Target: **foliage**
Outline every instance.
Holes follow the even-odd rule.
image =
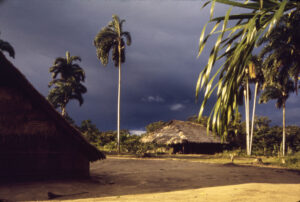
[[[284,166],[286,167],[293,168],[300,168],[300,151],[292,155],[290,155],[285,158],[285,162]]]
[[[188,116],[187,121],[198,123],[204,126],[205,128],[207,125],[208,117],[206,116],[199,117],[196,115],[194,115],[189,117]]]
[[[300,130],[298,126],[289,126],[286,128],[287,138],[287,142],[288,154],[291,153],[298,152],[299,154],[300,148]]]
[[[79,126],[81,133],[82,131],[82,134],[86,137],[88,141],[92,143],[96,143],[98,140],[100,132],[96,126],[96,125],[93,124],[91,120],[84,120],[83,122],[82,120],[80,127]]]
[[[116,150],[117,148],[117,131],[107,131],[101,132],[91,120],[83,120],[79,129],[89,142],[97,147],[98,147],[103,150],[110,153]],[[148,152],[149,151],[155,151],[158,147],[158,145],[151,143],[142,143],[140,142],[141,136],[135,135],[131,135],[128,130],[121,130],[120,132],[121,136],[120,137],[120,141],[122,146],[121,148],[121,152],[125,153],[138,154],[143,154]]]
[[[282,137],[282,127],[276,126],[271,126],[271,120],[267,117],[255,117],[255,126],[253,138],[253,145],[252,152],[254,155],[277,156],[282,149],[281,141]],[[245,148],[245,137],[246,129],[245,122],[238,121],[234,124],[230,124],[228,134],[226,141],[230,144],[228,149],[233,150],[241,149]],[[286,132],[287,136],[286,144],[288,149],[288,154],[292,154],[296,152],[300,151],[300,127],[296,126],[287,126]]]
[[[73,99],[79,100],[78,101],[80,106],[81,105],[83,104],[83,99],[82,94],[86,93],[87,91],[86,87],[80,83],[70,79],[69,80],[65,82],[61,81],[57,81],[52,89],[50,89],[49,93],[47,98],[52,105],[56,108],[60,107],[61,109],[65,108],[69,101]]]
[[[112,16],[113,20],[109,22],[107,26],[103,27],[100,31],[96,36],[94,40],[94,46],[96,47],[97,55],[98,58],[105,67],[108,63],[108,59],[110,51],[112,51],[112,59],[114,63],[114,64],[117,68],[119,65],[119,53],[118,49],[120,44],[121,50],[121,58],[120,56],[121,63],[125,63],[125,40],[126,38],[126,43],[129,47],[131,44],[131,36],[129,32],[125,31],[123,31],[123,27],[122,26],[125,21],[126,20],[120,20],[118,16],[114,15]]]
[[[9,43],[5,41],[0,39],[0,51],[3,51],[8,52],[9,56],[13,58],[15,57],[15,52],[13,48],[10,44],[11,43]]]
[[[270,77],[274,77],[274,73],[282,76],[280,77],[287,77],[290,75],[294,80],[294,85],[296,89],[297,87],[298,76],[300,72],[300,63],[299,59],[300,55],[300,41],[299,37],[300,33],[300,9],[299,7],[288,15],[284,15],[280,20],[277,26],[271,31],[269,36],[261,39],[259,43],[265,45],[260,54],[260,57],[264,59],[264,66],[269,68],[264,68],[264,74]]]
[[[277,82],[267,86],[261,95],[259,101],[261,103],[265,103],[272,99],[276,99],[277,100],[276,105],[277,108],[281,108],[284,104],[285,105],[287,98],[288,100],[289,94],[290,92],[294,92],[294,86],[292,81],[288,80],[288,77],[285,77],[283,81]]]
[[[121,85],[121,63],[125,63],[125,39],[128,46],[131,45],[131,36],[129,32],[123,30],[122,24],[126,21],[121,19],[116,15],[112,15],[112,21],[109,22],[107,26],[102,28],[96,36],[94,40],[94,46],[95,44],[98,60],[99,58],[101,62],[105,67],[108,63],[109,53],[112,49],[112,59],[115,65],[115,66],[119,68],[118,93],[117,116],[117,126],[118,148],[118,153],[120,153],[120,107]]]
[[[160,121],[156,121],[158,122],[154,122],[149,124],[144,128],[146,128],[146,132],[148,133],[153,132],[160,129],[166,125],[167,123],[168,122]]]
[[[82,94],[86,93],[87,91],[86,87],[82,83],[85,79],[85,73],[83,69],[77,64],[72,63],[77,60],[81,61],[81,58],[77,56],[70,56],[70,54],[67,50],[66,54],[66,58],[59,57],[55,59],[54,64],[49,70],[52,75],[52,81],[49,82],[49,88],[53,87],[49,92],[47,99],[52,103],[55,108],[61,107],[62,112],[62,116],[66,116],[65,108],[69,101],[73,99],[78,100],[80,107],[83,103],[83,99]],[[59,74],[61,78],[57,79],[57,77]]]
[[[216,23],[210,32],[205,38],[205,33],[207,25],[205,25],[200,36],[199,49],[199,56],[200,56],[209,38],[214,34],[219,34],[215,44],[211,51],[207,64],[203,69],[200,74],[197,82],[196,95],[198,95],[200,90],[205,89],[204,98],[199,113],[201,117],[208,100],[217,87],[217,101],[210,115],[208,123],[212,120],[212,129],[222,135],[227,135],[228,126],[232,120],[234,112],[238,110],[238,89],[241,85],[246,68],[249,63],[252,54],[260,39],[269,36],[271,31],[283,15],[294,12],[295,8],[300,6],[299,2],[295,0],[264,0],[266,1],[255,0],[242,2],[237,0],[209,0],[204,6],[211,2],[211,19],[209,23]],[[235,8],[250,11],[242,14],[231,14],[232,7],[228,10],[225,16],[213,18],[214,8],[215,2],[221,3],[232,6]],[[223,61],[224,57],[225,60],[212,77],[211,73],[217,61]],[[213,86],[213,82],[219,75],[219,81]],[[216,32],[216,30],[223,21],[222,29]],[[237,23],[229,28],[229,21]]]
[[[52,86],[55,82],[58,75],[60,75],[60,79],[64,81],[66,81],[70,79],[74,80],[77,82],[84,81],[85,79],[85,73],[83,69],[76,63],[72,63],[75,61],[81,61],[81,58],[78,56],[70,56],[70,52],[68,51],[66,52],[66,56],[65,58],[59,57],[55,59],[53,66],[52,65],[49,69],[49,71],[53,80],[49,83],[49,86]]]

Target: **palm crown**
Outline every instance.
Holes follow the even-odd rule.
[[[55,108],[61,107],[64,108],[69,101],[69,100],[74,99],[78,100],[79,104],[82,105],[83,103],[83,99],[82,94],[86,93],[87,91],[86,87],[79,83],[73,80],[66,83],[59,81],[55,83],[55,87],[51,89],[48,96],[48,100],[53,104]]]
[[[55,59],[54,63],[52,67],[51,66],[49,70],[52,74],[52,78],[54,82],[56,81],[56,77],[60,74],[62,80],[67,80],[71,78],[72,78],[79,82],[80,81],[84,81],[85,79],[85,75],[84,70],[76,63],[72,63],[75,61],[81,61],[81,58],[78,56],[70,56],[70,54],[68,50],[66,53],[66,58],[59,57]]]
[[[113,20],[109,22],[107,26],[102,28],[98,34],[96,36],[94,40],[94,44],[96,48],[97,57],[100,59],[101,62],[105,67],[108,63],[109,53],[112,49],[112,59],[114,62],[114,64],[117,68],[119,64],[119,53],[118,48],[119,42],[121,46],[121,63],[125,63],[125,43],[124,39],[126,39],[126,43],[128,46],[131,45],[131,37],[130,33],[126,31],[124,33],[122,27],[122,26],[125,21],[126,20],[120,20],[118,16],[114,15],[112,16]]]

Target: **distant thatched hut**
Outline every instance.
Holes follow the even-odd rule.
[[[0,51],[0,73],[1,77],[0,82],[0,179],[15,180],[26,178],[27,179],[41,179],[65,177],[85,177],[89,176],[89,162],[105,158],[105,155],[95,147],[89,144],[79,131],[69,124],[52,106],[4,56]]]
[[[185,153],[183,154],[192,153],[198,153],[209,154],[218,152],[222,151],[224,145],[219,137],[211,135],[211,133],[207,134],[207,129],[201,125],[193,122],[173,120],[169,122],[166,126],[154,132],[150,133],[142,138],[141,141],[145,143],[154,142],[158,144],[162,144],[167,145],[173,147],[173,153]]]

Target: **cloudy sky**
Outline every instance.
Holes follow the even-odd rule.
[[[116,130],[118,70],[110,62],[107,67],[103,67],[96,55],[93,39],[102,27],[107,25],[113,14],[117,14],[121,19],[125,19],[124,30],[130,32],[132,37],[132,45],[127,48],[126,61],[123,65],[122,71],[121,106],[121,128],[132,130],[143,130],[147,124],[161,120],[168,121],[174,119],[185,120],[190,116],[197,113],[201,102],[195,103],[195,86],[198,75],[207,60],[210,49],[206,49],[201,58],[196,59],[198,42],[201,31],[209,16],[209,7],[201,10],[204,1],[154,0],[25,0],[2,0],[0,4],[0,23],[1,39],[9,41],[16,51],[16,59],[9,58],[44,96],[48,94],[48,83],[51,79],[48,70],[56,57],[64,57],[67,50],[72,54],[82,57],[81,65],[86,72],[86,86],[88,91],[84,96],[85,102],[80,108],[77,101],[70,102],[66,109],[69,114],[79,125],[82,120],[89,119],[98,126],[99,130]],[[300,125],[299,112],[299,97],[292,96],[288,102],[287,109],[287,123]],[[281,110],[276,109],[273,101],[266,105],[259,105],[257,115],[268,115],[275,124],[281,124]],[[226,8],[218,6],[216,12],[221,15],[225,13]],[[214,104],[212,100],[208,105],[208,114],[210,107]]]

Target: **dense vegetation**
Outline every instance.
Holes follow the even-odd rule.
[[[279,156],[282,149],[281,137],[282,133],[282,127],[276,126],[271,126],[271,121],[266,117],[256,117],[255,122],[255,127],[253,139],[253,155],[260,156]],[[133,134],[130,134],[129,130],[121,130],[120,133],[121,153],[134,154],[142,156],[148,153],[156,154],[159,153],[172,153],[172,149],[164,145],[158,145],[154,143],[141,143],[140,140],[143,136],[166,125],[166,122],[158,121],[150,124],[146,126],[147,132],[141,136]],[[76,126],[91,144],[108,153],[114,153],[117,149],[117,131],[100,131],[95,124],[93,124],[91,120],[83,120],[80,126]],[[245,140],[246,126],[245,122],[239,121],[237,124],[230,126],[229,134],[226,141],[230,144],[229,150],[239,150],[241,154],[245,154]],[[290,156],[300,152],[300,127],[296,126],[287,126],[286,133],[287,131],[287,139],[286,143],[287,147],[287,154]],[[198,122],[196,116],[188,117],[188,121]],[[207,117],[203,117],[202,121],[204,126],[206,123]],[[68,119],[73,125],[74,123],[69,116]]]
[[[114,153],[117,149],[118,144],[117,143],[117,131],[101,131],[93,124],[91,120],[84,120],[78,128],[91,144],[108,153]],[[161,146],[157,145],[153,143],[149,143],[145,144],[140,142],[141,136],[129,133],[129,130],[120,130],[120,145],[121,145],[120,149],[122,153],[129,153],[134,154],[143,155],[148,152],[156,152]]]

